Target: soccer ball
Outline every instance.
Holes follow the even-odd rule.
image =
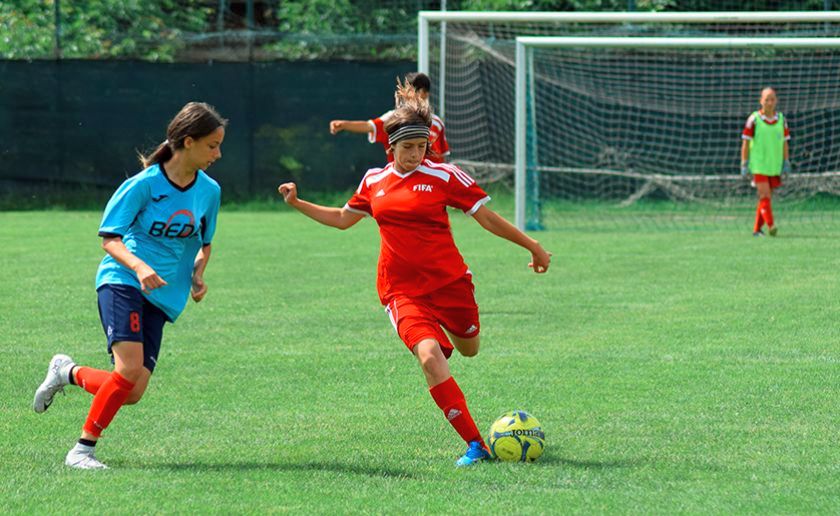
[[[538,420],[524,411],[511,411],[498,418],[491,427],[488,439],[488,445],[494,457],[504,461],[513,461],[532,462],[538,459],[543,452],[545,445],[545,435]]]

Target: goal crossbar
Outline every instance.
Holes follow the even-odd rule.
[[[759,37],[724,38],[660,37],[545,37],[530,36],[516,38],[516,44],[536,48],[678,48],[707,49],[734,48],[776,48],[799,49],[838,48],[840,44],[840,38],[781,38]]]
[[[840,11],[789,11],[785,12],[771,11],[693,12],[521,12],[501,11],[493,12],[471,11],[419,11],[418,16],[418,71],[429,74],[430,64],[429,48],[430,38],[430,23],[458,22],[463,23],[563,23],[600,23],[607,24],[630,23],[649,23],[726,24],[801,23],[840,22]]]

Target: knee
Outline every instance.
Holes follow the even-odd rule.
[[[442,359],[445,363],[445,357],[441,354],[437,348],[437,343],[434,343],[434,347],[428,346],[419,347],[416,353],[417,358],[422,369],[426,372],[431,372],[440,367],[440,362]]]
[[[428,372],[435,369],[437,365],[438,361],[435,355],[431,353],[421,353],[417,356],[421,367],[424,371]]]
[[[141,386],[137,385],[130,393],[128,397],[124,403],[126,405],[134,405],[138,403],[142,398],[144,394],[145,390],[145,385]]]
[[[463,357],[473,357],[478,354],[480,346],[479,335],[468,339],[458,338],[454,338],[453,341],[456,348]]]
[[[477,355],[479,351],[479,349],[477,345],[476,346],[463,349],[459,350],[460,354],[465,357],[473,357]]]
[[[125,364],[121,367],[115,369],[118,374],[130,382],[135,383],[141,378],[143,370],[143,364],[133,365],[127,365]]]

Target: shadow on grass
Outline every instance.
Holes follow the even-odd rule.
[[[241,462],[223,463],[185,462],[181,463],[166,463],[126,464],[118,467],[153,470],[165,470],[175,472],[236,472],[259,471],[291,472],[318,471],[386,478],[392,477],[413,479],[418,477],[413,473],[398,469],[374,466],[356,465],[326,462],[290,463]]]

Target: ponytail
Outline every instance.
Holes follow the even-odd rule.
[[[167,139],[160,144],[151,154],[147,155],[138,152],[138,158],[144,168],[170,160],[173,156],[175,150],[183,149],[185,139],[190,137],[195,140],[208,135],[220,127],[225,127],[228,121],[221,117],[212,106],[201,102],[188,102],[170,122],[167,128]]]
[[[164,140],[150,155],[144,155],[138,152],[138,158],[143,167],[146,168],[155,164],[166,162],[173,156],[173,153],[168,140]]]
[[[427,100],[422,99],[416,89],[408,82],[402,82],[398,77],[397,82],[397,88],[395,92],[395,108],[391,116],[384,125],[385,131],[389,136],[404,126],[413,125],[423,126],[430,128],[433,122],[431,108]]]

